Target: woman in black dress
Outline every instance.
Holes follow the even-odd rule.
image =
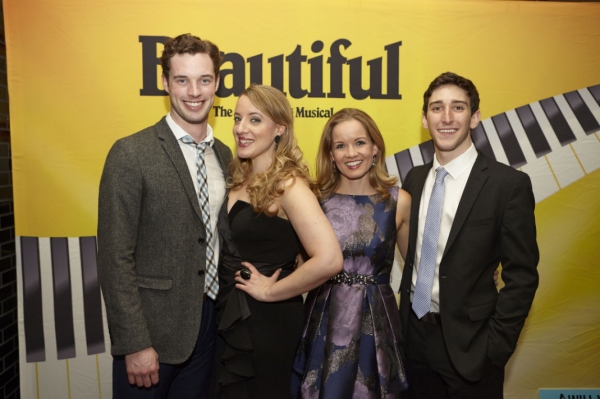
[[[303,307],[301,294],[318,286],[340,271],[342,266],[342,255],[337,239],[316,198],[309,185],[309,172],[294,136],[292,107],[282,92],[269,86],[251,85],[240,95],[235,111],[233,132],[236,141],[237,155],[231,165],[232,180],[228,185],[230,190],[219,216],[219,230],[223,240],[219,269],[220,288],[217,300],[219,339],[217,347],[217,393],[220,398],[254,398],[277,399],[290,397],[290,378],[296,347],[299,341],[303,324]],[[296,257],[301,246],[310,259],[295,270]]]

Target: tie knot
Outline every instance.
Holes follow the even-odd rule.
[[[187,135],[180,138],[180,139],[183,143],[187,144],[191,144],[196,145],[196,143],[191,136]]]
[[[442,167],[438,167],[436,170],[436,181],[439,182],[443,181],[443,180],[448,174],[448,172]]]
[[[187,135],[180,138],[181,141],[186,144],[195,146],[199,151],[204,152],[205,149],[208,142],[204,141],[198,144],[195,141],[191,136]]]

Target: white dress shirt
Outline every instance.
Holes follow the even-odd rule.
[[[439,232],[435,273],[432,291],[430,312],[439,312],[439,270],[441,261],[458,206],[465,188],[468,179],[478,154],[472,142],[470,148],[465,152],[447,164],[442,167],[449,173],[445,178],[445,184],[444,201],[442,209],[442,218]],[[428,174],[423,191],[419,208],[418,231],[411,288],[411,299],[415,288],[420,262],[423,232],[429,202],[435,180],[436,170],[440,165],[434,154],[433,165]]]
[[[212,240],[214,251],[215,265],[218,265],[220,250],[217,228],[217,220],[220,209],[223,203],[226,190],[225,185],[225,176],[218,159],[212,147],[214,140],[214,134],[211,126],[207,124],[207,133],[204,141],[210,144],[206,146],[204,155],[207,172],[207,177],[209,193],[210,219],[210,228],[212,232]],[[196,162],[197,150],[192,146],[184,143],[180,139],[188,134],[174,121],[169,113],[166,118],[168,124],[178,141],[180,147],[185,159],[193,182],[196,189],[197,197],[199,202],[199,184],[197,176],[197,169]]]

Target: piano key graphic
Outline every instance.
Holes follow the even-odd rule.
[[[43,362],[47,360],[75,357],[75,353],[92,355],[105,353],[107,335],[97,274],[96,237],[56,238],[17,237],[17,264],[20,281],[20,312],[23,316],[24,343],[27,362]],[[559,95],[522,106],[484,120],[471,132],[476,147],[489,157],[524,171],[531,177],[536,202],[540,202],[578,179],[600,168],[600,84]],[[433,144],[430,140],[387,157],[385,161],[390,174],[398,176],[401,183],[412,167],[432,162],[434,152]],[[81,312],[83,321],[79,323],[78,316]],[[50,320],[54,320],[54,326],[49,326]]]
[[[96,252],[96,237],[62,238],[17,237],[18,250],[17,257],[17,264],[22,283],[22,310],[24,318],[25,353],[27,362],[41,362],[57,359],[73,359],[79,354],[95,355],[106,352],[104,319],[100,289],[97,273]]]
[[[551,152],[550,146],[539,124],[536,119],[530,106],[528,105],[517,108],[513,111],[508,111],[507,114],[507,118],[513,112],[516,114],[517,119],[511,119],[511,126],[524,132],[535,154],[538,158]],[[519,139],[519,135],[517,135],[517,139]]]
[[[600,105],[600,85],[594,85],[596,86],[588,87],[588,90],[595,100],[598,105]]]
[[[53,284],[54,316],[58,359],[74,358],[76,356],[74,331],[73,322],[73,309],[71,287],[71,280],[68,253],[68,243],[66,238],[50,238],[51,251]]]
[[[83,300],[85,320],[87,354],[91,355],[105,352],[105,343],[102,308],[102,301],[98,277],[97,268],[96,247],[97,249],[96,237],[79,237],[83,291]]]
[[[22,310],[20,310],[23,315],[25,335],[26,358],[27,362],[41,362],[46,360],[45,349],[45,342],[43,326],[43,314],[41,284],[40,267],[40,259],[38,245],[38,239],[35,237],[21,237],[20,242],[20,246],[17,246],[20,250],[22,266]]]
[[[539,202],[586,175],[600,168],[600,85],[595,85],[534,102],[483,120],[471,133],[475,147],[488,157],[522,170],[531,176],[536,202]],[[431,140],[387,157],[386,164],[389,173],[399,177],[401,183],[411,168],[431,161],[433,145]],[[414,156],[424,154],[423,147],[432,149],[427,156]]]
[[[572,91],[574,92],[565,93],[564,98],[568,103],[569,107],[572,109],[572,113],[579,122],[584,131],[588,135],[592,134],[600,129],[600,125],[593,115],[591,110],[587,107],[583,99],[578,91]],[[563,100],[559,97],[555,99],[559,105]]]
[[[516,135],[511,126],[506,114],[501,114],[493,117],[491,119],[494,128],[498,135],[502,148],[506,153],[507,164],[508,163],[516,168],[523,166],[527,163],[525,157],[516,137]]]

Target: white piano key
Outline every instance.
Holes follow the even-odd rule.
[[[529,175],[531,179],[535,198],[537,203],[557,192],[559,188],[557,181],[548,163],[546,157],[537,157],[534,151],[515,110],[511,110],[505,113],[509,121],[521,148],[528,163],[520,169]]]
[[[591,173],[600,167],[600,143],[595,135],[587,135],[583,129],[563,95],[557,95],[554,98],[561,112],[577,138],[577,141],[571,143],[572,148],[581,164],[584,169],[585,173]]]
[[[488,140],[493,151],[495,157],[497,161],[505,164],[510,165],[502,145],[498,134],[490,117],[481,122],[485,130]]]
[[[547,158],[561,188],[563,188],[584,176],[584,171],[570,145],[562,147],[544,112],[538,102],[533,102],[530,106],[553,152],[546,155]]]
[[[529,140],[518,116],[514,109],[505,113],[510,124],[514,132],[520,147],[524,155],[527,162],[528,163],[534,162],[538,159]]]
[[[573,142],[571,145],[586,174],[588,174],[600,168],[600,143],[595,135],[586,135],[583,139]]]
[[[560,188],[554,175],[548,164],[546,157],[540,157],[528,163],[521,168],[522,171],[528,174],[531,180],[536,204],[556,193]]]
[[[39,387],[52,386],[53,390],[52,393],[53,397],[59,397],[64,398],[69,397],[69,381],[67,372],[68,364],[68,360],[58,360],[58,356],[54,314],[54,290],[53,285],[51,247],[50,238],[39,238],[39,250],[43,313],[46,361],[38,363],[38,379]],[[47,398],[43,394],[40,398]],[[56,380],[60,375],[60,380]]]
[[[583,89],[578,90],[579,93],[586,104],[596,119],[599,124],[600,124],[600,107],[595,100],[592,95],[587,88],[583,88]]]
[[[558,181],[560,188],[564,188],[570,184],[583,177],[585,174],[583,169],[576,157],[571,146],[567,145],[546,155],[549,163]]]
[[[399,178],[400,178],[400,174],[398,168],[394,155],[393,155],[386,157],[385,161],[388,173],[391,176],[395,176]]]
[[[539,102],[530,103],[530,107],[537,121],[549,144],[552,151],[555,151],[562,147],[548,119]]]
[[[562,113],[578,141],[587,136],[584,131],[576,117],[571,108],[566,100],[563,95],[558,95],[553,97],[561,112]]]
[[[424,161],[419,146],[414,146],[409,149],[409,152],[411,156],[411,158],[413,162],[413,166],[419,166],[424,164]]]
[[[45,237],[38,238],[39,261],[41,289],[43,322],[45,351],[46,355],[46,362],[57,359],[57,349],[55,333],[54,304],[54,294],[52,270],[52,261],[50,243],[50,239]]]
[[[390,273],[390,285],[394,293],[397,293],[402,279],[402,274],[404,266],[404,261],[402,257],[396,246],[395,250],[395,254],[392,269]]]
[[[87,355],[87,351],[85,331],[85,326],[83,288],[79,239],[75,238],[68,238],[69,267],[71,283],[71,291],[73,311],[73,318],[76,352],[78,356]]]
[[[78,237],[72,237],[68,239],[70,272],[71,278],[74,328],[75,338],[75,342],[77,357],[69,360],[69,366],[70,374],[77,375],[77,381],[86,376],[89,378],[98,376],[99,372],[96,360],[96,356],[88,356],[86,331],[85,326],[85,320],[84,299],[80,241]],[[86,393],[83,389],[89,389],[89,387],[71,386],[71,391],[72,397],[84,397]]]

